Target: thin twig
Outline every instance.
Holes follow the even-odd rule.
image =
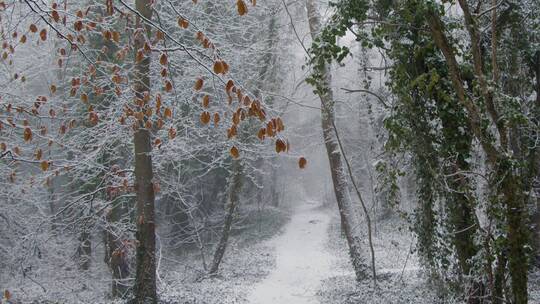
[[[294,25],[294,22],[292,17],[288,9],[288,7],[284,0],[282,0],[285,10],[290,20],[292,29],[293,29],[294,33],[300,44],[309,58],[311,59],[311,56],[309,52],[305,46],[296,29]]]
[[[386,109],[390,108],[383,98],[377,94],[369,90],[361,89],[354,89],[342,88],[340,89],[344,91],[347,93],[364,93],[369,94],[376,97],[383,105]]]

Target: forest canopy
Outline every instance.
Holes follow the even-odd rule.
[[[540,1],[534,0],[329,0],[83,0],[0,0],[0,83],[0,286],[3,303],[390,303],[535,303],[540,300]]]

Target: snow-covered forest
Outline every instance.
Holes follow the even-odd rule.
[[[0,0],[0,291],[0,303],[269,304],[445,303],[490,304],[540,303],[540,0]]]

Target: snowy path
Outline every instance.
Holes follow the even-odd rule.
[[[296,208],[290,222],[286,227],[283,234],[270,241],[276,249],[277,261],[276,267],[266,279],[256,285],[248,300],[249,304],[306,304],[319,303],[316,296],[321,281],[332,275],[331,264],[333,258],[325,248],[328,236],[327,229],[330,222],[330,215],[317,204],[304,203]]]

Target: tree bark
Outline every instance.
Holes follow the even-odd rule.
[[[78,256],[79,268],[82,270],[87,270],[90,268],[91,260],[91,236],[89,232],[88,231],[87,227],[83,227],[83,230],[79,236],[79,245],[77,249]]]
[[[508,228],[507,236],[509,273],[511,278],[512,304],[526,304],[528,300],[527,291],[528,264],[525,249],[527,238],[525,228],[525,205],[526,199],[521,186],[521,177],[516,171],[506,148],[507,136],[505,127],[498,121],[491,121],[498,127],[498,137],[501,145],[498,149],[491,141],[489,133],[480,126],[481,119],[480,110],[466,94],[461,78],[460,69],[452,49],[444,32],[444,26],[437,12],[429,10],[428,21],[434,41],[443,54],[449,69],[450,75],[460,103],[466,108],[473,133],[480,143],[487,157],[489,163],[495,171],[496,183],[499,183],[497,190],[501,195],[502,203],[505,208]],[[472,50],[476,76],[482,82],[483,75],[476,48]],[[465,11],[466,24],[469,30],[473,47],[476,42],[476,35],[471,28],[472,21]],[[487,105],[490,117],[494,120],[498,117],[496,113],[490,113],[494,109]],[[489,102],[489,97],[482,87],[485,99]],[[466,2],[460,0],[460,5],[466,9]]]
[[[532,220],[534,227],[534,237],[535,251],[533,263],[538,267],[540,267],[540,184],[536,180],[536,184],[532,184],[535,189],[536,195],[536,208],[532,216]],[[535,119],[533,120],[537,127],[540,125],[540,51],[537,51],[535,55],[533,68],[536,79],[535,91],[536,89],[536,98],[534,107]],[[534,148],[531,154],[531,161],[532,165],[530,169],[531,179],[534,182],[540,175],[540,152],[538,148]]]
[[[125,244],[122,244],[122,232],[116,226],[128,213],[122,202],[117,202],[106,216],[107,220],[107,227],[105,233],[105,249],[106,247],[105,262],[109,267],[112,274],[111,292],[113,298],[121,298],[125,297],[129,288],[125,281],[125,280],[129,275],[129,265],[126,256],[126,251]]]
[[[229,191],[228,201],[226,206],[227,212],[224,222],[220,239],[214,255],[212,264],[209,271],[210,274],[216,274],[218,271],[227,246],[230,233],[234,218],[235,211],[239,202],[240,193],[242,186],[242,168],[241,161],[238,159],[233,160],[232,168],[231,185]]]
[[[329,160],[333,185],[342,225],[348,244],[351,261],[358,281],[364,279],[366,266],[363,261],[361,249],[361,237],[354,231],[359,225],[357,221],[348,189],[348,185],[345,173],[345,169],[342,156],[337,141],[333,127],[335,119],[335,103],[333,99],[333,93],[330,87],[331,81],[331,74],[328,66],[324,66],[323,73],[325,92],[318,95],[321,101],[321,113],[323,136]],[[316,38],[320,30],[321,26],[319,13],[316,4],[314,0],[306,0],[307,15],[312,39]]]
[[[462,9],[466,27],[471,41],[471,48],[473,60],[474,72],[479,84],[486,106],[487,111],[498,131],[500,143],[502,147],[507,147],[508,143],[508,135],[504,119],[501,119],[495,107],[494,98],[494,94],[489,89],[483,69],[484,66],[480,46],[480,39],[479,32],[475,20],[470,11],[470,9],[466,0],[458,0],[459,4]],[[497,69],[496,60],[496,52],[497,48],[496,39],[496,24],[495,22],[491,24],[494,31],[492,38],[492,47],[493,61],[495,64],[494,68]],[[496,6],[491,13],[496,15]],[[494,71],[494,77],[498,76],[498,71]]]
[[[136,258],[136,273],[134,291],[136,304],[157,303],[156,282],[155,239],[155,221],[154,206],[155,200],[153,184],[153,171],[151,154],[152,148],[150,131],[144,127],[144,122],[140,122],[134,134],[135,166],[136,212],[137,231],[136,236],[137,241]],[[137,99],[143,99],[145,92],[150,92],[150,56],[146,56],[143,60],[134,64],[134,88]],[[152,16],[151,0],[136,0],[136,10],[141,15],[137,17],[137,24],[141,27],[143,23],[141,16],[150,20]],[[146,40],[151,38],[151,26],[145,25],[145,31],[136,37],[134,48],[135,52],[142,48]],[[138,109],[144,113],[144,108]]]
[[[278,67],[275,63],[276,61],[276,55],[274,51],[279,40],[277,29],[277,16],[272,16],[269,21],[268,26],[268,35],[266,45],[266,51],[262,54],[261,59],[262,65],[259,71],[254,94],[257,99],[262,100],[263,96],[261,91],[271,89],[272,85],[278,82],[276,78]],[[269,201],[272,206],[277,207],[279,204],[276,185],[277,181],[277,168],[267,164],[278,158],[267,159],[259,158],[256,164],[258,168],[262,171],[267,167],[270,172],[269,177],[270,181],[268,182],[270,186],[268,190],[260,189],[257,194],[257,203],[261,204],[264,200]],[[270,97],[265,100],[269,106],[273,106],[273,98]],[[265,175],[259,174],[261,183],[264,184]]]

